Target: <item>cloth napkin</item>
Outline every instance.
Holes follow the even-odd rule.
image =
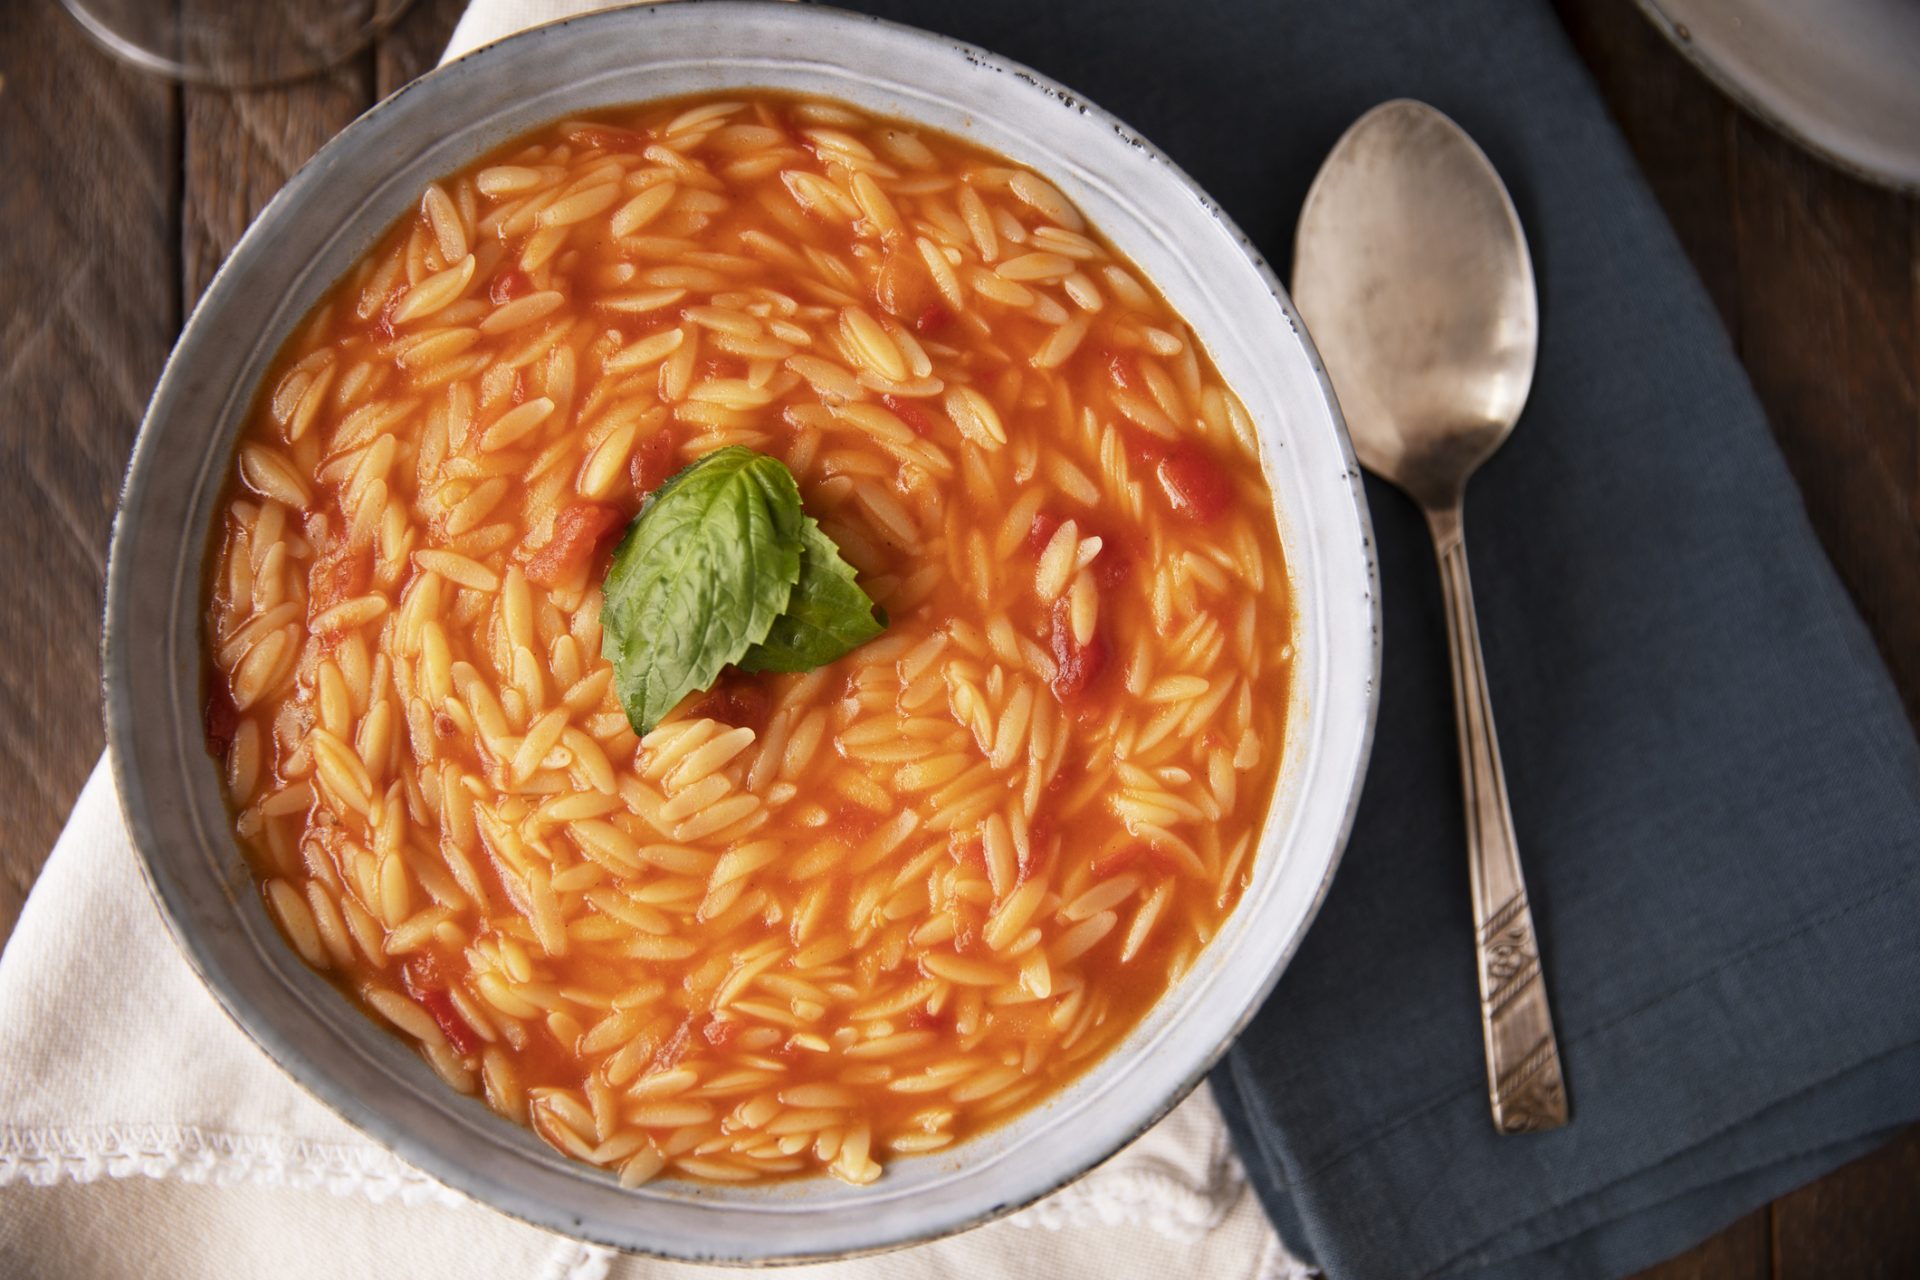
[[[1446,110],[1478,139],[1511,186],[1540,274],[1543,342],[1532,401],[1514,436],[1469,489],[1467,527],[1492,690],[1572,1106],[1572,1124],[1548,1135],[1497,1138],[1488,1120],[1443,616],[1426,532],[1409,503],[1381,485],[1369,486],[1384,581],[1385,661],[1377,743],[1355,830],[1329,899],[1279,989],[1212,1082],[1263,1198],[1286,1238],[1337,1278],[1612,1276],[1652,1263],[1869,1148],[1920,1115],[1920,757],[1878,656],[1818,546],[1729,341],[1545,0],[1182,5],[1165,11],[1106,2],[1035,9],[970,3],[946,25],[1053,72],[1126,117],[1191,169],[1276,261],[1287,261],[1298,204],[1329,145],[1358,114],[1383,99],[1412,95]]]
[[[257,1277],[327,1280],[359,1275],[547,1280],[691,1280],[712,1270],[635,1258],[545,1233],[467,1201],[352,1129],[279,1072],[227,1019],[178,954],[151,901],[124,829],[109,769],[96,766],[0,960],[0,1277]],[[1195,1273],[1222,1280],[1296,1280],[1308,1273],[1281,1245],[1249,1186],[1213,1103],[1203,1089],[1133,1145],[1084,1179],[1011,1218],[932,1245],[848,1263],[771,1269],[811,1280],[1013,1280],[1030,1276],[1126,1280]],[[453,57],[528,25],[604,6],[591,0],[477,0],[464,15],[445,56]]]

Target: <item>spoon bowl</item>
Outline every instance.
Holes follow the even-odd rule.
[[[1296,236],[1295,299],[1323,358],[1361,464],[1406,492],[1422,508],[1435,543],[1445,600],[1466,813],[1489,1099],[1495,1127],[1504,1134],[1556,1127],[1567,1122],[1567,1101],[1494,724],[1466,557],[1461,508],[1467,479],[1510,435],[1529,394],[1538,340],[1537,294],[1524,234],[1504,185],[1481,149],[1445,115],[1422,103],[1396,99],[1365,114],[1337,143],[1309,192]]]
[[[1537,293],[1526,242],[1511,200],[1492,165],[1471,138],[1443,114],[1424,104],[1403,98],[1372,109],[1349,129],[1320,171],[1307,197],[1298,229],[1293,293],[1326,363],[1361,463],[1427,506],[1457,500],[1467,477],[1507,439],[1524,405],[1532,379],[1538,335]]]

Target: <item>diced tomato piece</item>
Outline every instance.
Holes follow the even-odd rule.
[[[649,1071],[664,1071],[676,1066],[689,1049],[695,1015],[687,1015],[655,1053],[649,1065]]]
[[[731,673],[722,677],[720,682],[691,711],[692,716],[715,720],[733,727],[751,727],[757,731],[763,726],[771,704],[770,696],[757,680],[744,674]]]
[[[1026,541],[1027,549],[1036,556],[1042,553],[1056,532],[1061,522],[1058,517],[1047,511],[1043,510],[1036,513],[1030,525]]]
[[[409,995],[428,1012],[456,1052],[463,1056],[475,1053],[480,1048],[481,1038],[459,1012],[447,990],[447,984],[437,957],[430,951],[413,953],[402,966],[403,981]]]
[[[373,559],[371,548],[354,551],[343,538],[330,543],[315,560],[309,572],[309,588],[310,608],[319,611],[339,602],[365,593],[372,579]]]
[[[502,305],[529,292],[532,286],[529,277],[516,267],[507,267],[496,275],[490,285],[488,295],[491,301],[496,305]]]
[[[1156,473],[1172,512],[1202,525],[1212,521],[1226,508],[1231,496],[1230,483],[1226,474],[1202,446],[1190,441],[1182,441],[1172,447],[1158,465]]]
[[[923,336],[936,337],[948,328],[953,318],[949,309],[941,303],[931,303],[921,311],[914,324],[915,331]]]
[[[973,904],[963,904],[955,910],[956,924],[952,944],[956,952],[964,954],[973,950],[979,942],[984,923],[983,913]]]
[[[881,395],[881,399],[886,408],[898,417],[919,436],[926,437],[932,434],[933,428],[932,424],[923,410],[908,399],[891,393]]]
[[[419,992],[446,985],[437,957],[432,951],[419,951],[410,955],[401,967],[403,981],[409,993],[417,997]]]
[[[432,1017],[456,1052],[464,1057],[477,1052],[481,1043],[480,1038],[464,1019],[445,990],[430,990],[420,994],[418,1001]]]
[[[936,1014],[929,1011],[923,1005],[916,1007],[904,1016],[903,1022],[908,1029],[917,1030],[936,1030],[946,1028],[949,1024],[949,1016],[944,1013]]]
[[[555,516],[552,539],[527,560],[525,573],[528,580],[546,586],[555,586],[592,558],[601,539],[622,523],[621,513],[611,507],[587,503],[575,503],[561,509]]]
[[[672,475],[675,469],[677,442],[671,427],[662,426],[640,443],[634,453],[630,468],[633,487],[638,498],[643,501],[668,478]]]
[[[241,721],[241,716],[231,697],[230,690],[224,678],[216,673],[209,681],[209,695],[204,710],[204,728],[208,749],[216,757],[224,760]]]
[[[458,725],[450,715],[443,711],[435,712],[433,723],[433,728],[436,735],[443,739],[450,739],[456,736],[458,732]]]
[[[732,1044],[741,1030],[741,1025],[735,1021],[713,1017],[706,1023],[702,1034],[709,1045],[717,1049],[724,1050]]]
[[[378,311],[367,322],[367,333],[370,340],[377,345],[393,341],[395,334],[393,315],[406,290],[397,286],[389,292]]]
[[[1050,861],[1055,834],[1055,823],[1049,811],[1041,810],[1035,814],[1029,825],[1028,856],[1019,867],[1018,881],[1023,883],[1044,869]]]
[[[1037,852],[1050,845],[1056,833],[1056,823],[1050,811],[1043,809],[1036,812],[1029,825],[1029,843]]]
[[[1124,426],[1122,430],[1122,439],[1131,460],[1139,465],[1151,468],[1156,467],[1168,454],[1173,446],[1169,441],[1164,440],[1150,432],[1136,427]]]
[[[1109,651],[1103,635],[1098,630],[1087,644],[1081,645],[1074,636],[1071,623],[1069,602],[1063,599],[1056,604],[1052,618],[1051,647],[1057,668],[1051,686],[1056,699],[1065,704],[1083,694],[1099,679],[1109,663]]]

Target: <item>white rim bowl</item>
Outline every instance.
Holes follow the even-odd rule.
[[[524,32],[437,70],[377,106],[322,149],[253,224],[194,312],[162,376],[139,436],[115,527],[108,586],[105,659],[109,739],[119,797],[156,898],[184,954],[235,1021],[294,1078],[348,1120],[445,1184],[535,1225],[618,1248],[686,1260],[760,1263],[854,1255],[946,1235],[1020,1207],[1088,1171],[1162,1116],[1199,1082],[1266,997],[1318,908],[1346,836],[1370,744],[1378,669],[1377,580],[1359,474],[1322,368],[1278,282],[1240,232],[1176,166],[1119,121],[1027,69],[965,44],[873,19],[810,6],[720,1],[609,10]],[[826,1178],[736,1188],[663,1181],[630,1191],[445,1086],[403,1041],[374,1024],[282,943],[235,842],[202,725],[204,561],[234,441],[268,365],[292,328],[434,179],[551,120],[643,100],[733,87],[766,87],[831,96],[947,131],[1033,167],[1065,192],[1150,277],[1187,320],[1257,422],[1296,599],[1295,670],[1285,761],[1245,896],[1214,942],[1122,1045],[1049,1102],[938,1155],[893,1159],[880,1182],[860,1189]]]

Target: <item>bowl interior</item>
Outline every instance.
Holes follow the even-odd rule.
[[[244,1029],[300,1082],[354,1123],[447,1184],[541,1226],[627,1249],[693,1260],[760,1261],[852,1254],[946,1234],[1031,1201],[1101,1161],[1185,1096],[1257,1007],[1305,930],[1339,855],[1369,744],[1377,663],[1376,584],[1358,475],[1319,363],[1274,278],[1231,224],[1168,160],[1119,122],[1035,74],[972,47],[880,21],[813,7],[723,2],[611,10],[524,33],[438,70],[379,106],[326,147],[265,210],[207,292],[169,363],[141,432],[114,536],[107,616],[108,725],[120,795],[157,898],[189,960]],[[319,297],[417,197],[425,183],[548,121],[613,105],[730,87],[763,87],[825,95],[962,136],[1044,173],[1153,280],[1188,321],[1257,422],[1296,597],[1296,665],[1284,766],[1246,895],[1197,964],[1118,1049],[1050,1103],[937,1156],[894,1160],[879,1184],[856,1189],[825,1178],[735,1189],[660,1182],[631,1192],[444,1086],[408,1048],[360,1014],[279,940],[232,837],[201,725],[201,597],[208,533],[235,436],[278,345]]]

